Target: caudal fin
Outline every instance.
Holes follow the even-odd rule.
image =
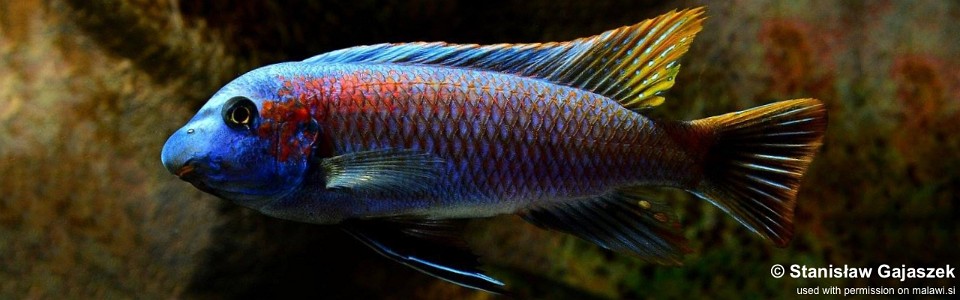
[[[797,192],[803,175],[820,145],[827,123],[827,115],[822,103],[815,99],[800,99],[779,102],[746,110],[698,120],[691,122],[697,127],[706,129],[708,136],[713,136],[714,143],[705,156],[704,179],[692,192],[717,206],[731,215],[746,227],[782,247],[789,242],[793,234],[793,219]]]

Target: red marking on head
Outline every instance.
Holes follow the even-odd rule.
[[[299,77],[287,80],[283,77],[278,77],[282,82],[281,87],[277,92],[277,99],[268,99],[263,102],[261,115],[262,121],[257,133],[271,144],[269,148],[270,154],[276,157],[281,161],[288,161],[292,158],[310,156],[311,147],[316,138],[315,132],[307,132],[312,119],[321,120],[323,116],[320,107],[319,96],[324,89],[321,79]]]
[[[320,126],[344,126],[361,131],[372,130],[374,124],[357,122],[358,118],[344,117],[347,122],[325,122],[325,114],[330,113],[345,116],[360,114],[377,114],[386,111],[394,111],[406,108],[405,104],[397,102],[403,93],[403,84],[408,84],[396,70],[380,73],[374,69],[341,74],[336,77],[296,77],[292,78],[276,77],[281,83],[275,99],[266,100],[262,105],[262,121],[257,133],[270,143],[269,153],[281,161],[285,161],[311,155],[312,151],[326,151],[323,145],[331,142],[323,140],[330,137],[307,136],[306,127],[315,120]],[[433,100],[428,103],[420,103],[418,108],[431,107],[433,111],[438,111],[442,105]],[[452,93],[447,86],[440,92],[447,96]],[[460,111],[479,108],[465,107]],[[334,131],[339,128],[325,128]]]

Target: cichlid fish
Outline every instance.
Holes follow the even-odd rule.
[[[671,12],[644,22],[573,41],[529,44],[461,45],[442,43],[377,44],[334,51],[300,61],[263,66],[237,78],[218,91],[185,126],[172,134],[160,154],[166,169],[204,191],[277,218],[320,224],[338,224],[377,252],[426,273],[464,286],[503,293],[503,283],[484,274],[460,235],[461,219],[516,214],[541,227],[567,232],[617,252],[629,253],[654,263],[679,264],[687,245],[673,209],[666,203],[643,196],[647,188],[681,188],[717,206],[752,231],[782,247],[792,238],[795,200],[801,178],[821,142],[827,122],[823,103],[814,99],[791,100],[693,121],[658,120],[644,116],[643,112],[664,102],[663,92],[673,86],[681,58],[701,28],[703,8]]]

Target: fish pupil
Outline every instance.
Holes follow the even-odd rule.
[[[249,123],[250,116],[250,112],[248,108],[244,107],[238,107],[238,108],[234,110],[232,115],[231,117],[233,122],[239,124],[244,125]]]

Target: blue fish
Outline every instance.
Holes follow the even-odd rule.
[[[485,274],[461,237],[463,219],[516,214],[541,227],[569,233],[612,250],[662,264],[679,264],[687,247],[674,210],[665,202],[646,196],[649,189],[681,188],[721,208],[749,229],[783,247],[793,236],[792,216],[801,179],[818,148],[826,128],[826,110],[816,99],[791,100],[693,121],[656,120],[643,113],[665,101],[664,92],[674,85],[680,59],[701,27],[703,10],[699,8],[672,12],[647,21],[568,42],[531,44],[461,45],[442,43],[379,44],[333,51],[301,61],[264,66],[239,77],[220,89],[183,128],[173,133],[162,149],[162,163],[168,170],[202,190],[273,217],[317,224],[337,224],[379,253],[421,271],[464,286],[503,293],[505,284]]]

